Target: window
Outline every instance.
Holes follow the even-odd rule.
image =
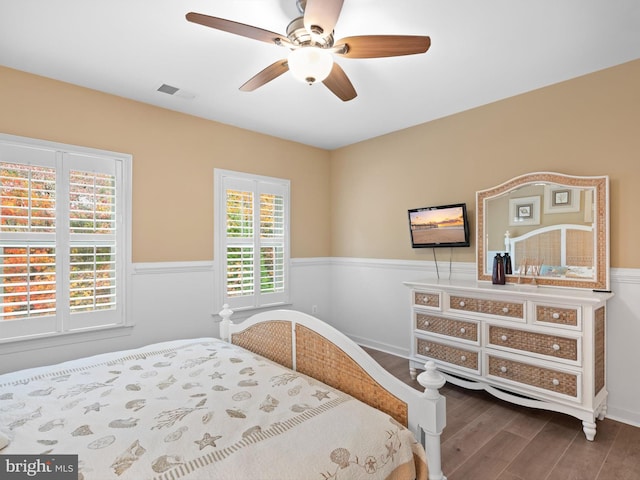
[[[216,259],[219,266],[218,284],[221,285],[218,296],[220,304],[226,303],[235,309],[267,307],[289,302],[288,268],[289,259],[289,181],[285,180],[216,169],[214,175],[216,194],[216,218],[215,227]]]
[[[131,162],[129,156],[2,135],[0,139],[0,341],[21,340],[126,325],[124,304],[128,250],[128,196]]]

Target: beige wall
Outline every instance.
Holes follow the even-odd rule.
[[[575,175],[609,175],[611,190],[611,263],[613,267],[640,268],[640,222],[637,215],[640,201],[640,60],[619,66],[340,149],[332,152],[331,185],[334,208],[332,216],[332,256],[432,260],[432,250],[412,250],[409,241],[406,209],[447,203],[466,202],[475,229],[475,192],[498,184],[520,174],[537,171],[549,171]],[[452,260],[473,262],[475,258],[475,238],[470,248],[455,249]],[[448,260],[450,252],[438,251],[438,259]]]
[[[640,268],[640,226],[636,214],[640,201],[640,139],[637,133],[640,119],[640,60],[330,152],[278,139],[1,67],[0,75],[0,132],[127,153],[134,155],[133,262],[212,260],[213,256],[213,168],[224,168],[292,179],[292,257],[335,256],[432,260],[432,251],[410,249],[406,212],[407,208],[466,201],[474,229],[475,192],[529,171],[552,171],[576,175],[609,175],[611,179],[611,258],[613,267]],[[453,261],[475,261],[474,245],[453,251]],[[184,203],[195,200],[195,207],[185,208]],[[437,254],[448,260],[449,250]]]
[[[232,127],[17,71],[0,67],[0,132],[10,134],[133,154],[133,262],[145,262],[213,260],[213,168],[221,168],[291,179],[292,211],[292,239],[291,252],[293,257],[322,257],[330,254],[329,152]]]

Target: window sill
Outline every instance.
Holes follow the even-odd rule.
[[[114,338],[132,335],[133,325],[119,325],[117,326],[102,327],[80,331],[58,333],[26,338],[22,338],[0,341],[0,355],[12,354],[41,349],[101,340]]]
[[[255,314],[262,313],[262,312],[289,308],[293,306],[293,302],[284,302],[280,303],[276,303],[265,306],[255,307],[254,306],[248,307],[229,307],[233,312],[231,319],[232,321],[239,320],[243,320]],[[219,312],[217,312],[212,315],[215,322],[219,322],[223,319],[219,316]],[[221,307],[219,311],[223,309]]]

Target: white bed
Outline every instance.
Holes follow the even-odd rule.
[[[10,441],[0,454],[78,454],[80,479],[223,479],[227,480],[342,479],[442,479],[439,437],[445,422],[444,400],[436,390],[445,382],[432,364],[419,380],[428,389],[422,393],[393,378],[354,343],[328,325],[303,313],[283,310],[259,314],[238,325],[232,325],[226,309],[220,332],[233,343],[213,338],[178,340],[7,374],[0,376],[0,433]],[[353,397],[358,397],[377,408],[368,407]]]
[[[511,237],[509,241],[509,250],[511,254],[514,274],[533,275],[571,279],[594,279],[594,235],[592,226],[587,226],[568,224],[559,224],[539,228],[517,237]]]

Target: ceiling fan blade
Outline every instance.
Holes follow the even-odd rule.
[[[286,59],[282,59],[270,65],[257,74],[240,87],[240,90],[248,92],[253,91],[281,75],[289,70],[288,64]]]
[[[426,36],[392,35],[366,35],[360,36],[347,37],[339,40],[334,48],[336,54],[348,58],[374,58],[398,56],[425,53],[429,48],[431,43],[430,37]]]
[[[339,17],[343,4],[343,0],[307,0],[304,9],[304,25],[308,32],[328,35],[332,33]]]
[[[334,62],[332,69],[328,77],[323,82],[324,85],[343,101],[347,101],[351,100],[357,96],[357,94],[351,82],[343,70],[338,64]]]
[[[186,19],[190,22],[249,38],[273,44],[290,46],[291,44],[288,38],[280,34],[249,25],[220,18],[193,12],[186,13]]]

